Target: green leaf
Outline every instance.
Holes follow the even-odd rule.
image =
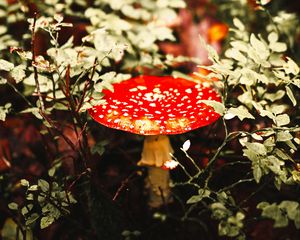
[[[39,179],[38,181],[38,185],[40,189],[44,192],[47,192],[49,190],[50,186],[48,182],[42,179]]]
[[[27,189],[30,191],[37,191],[38,190],[38,186],[36,185],[32,185]]]
[[[217,101],[211,100],[200,100],[196,103],[203,103],[214,108],[214,111],[222,116],[224,114],[225,110],[225,106],[223,105],[224,104]]]
[[[293,105],[294,106],[296,106],[297,102],[291,89],[289,86],[284,87],[286,88],[286,90],[287,94]]]
[[[33,214],[29,216],[26,220],[25,224],[27,225],[25,226],[29,226],[33,224],[34,224],[39,217],[40,216],[36,213],[33,213]]]
[[[299,207],[296,211],[294,219],[294,223],[296,228],[299,229],[300,229],[300,209]]]
[[[284,52],[287,50],[287,46],[286,43],[282,42],[274,42],[276,43],[271,43],[269,46],[272,51],[275,52]]]
[[[51,177],[53,177],[56,171],[56,168],[52,167],[54,168],[49,169],[48,171],[48,175]]]
[[[191,204],[199,202],[204,198],[209,197],[210,193],[210,191],[205,189],[201,189],[198,191],[198,195],[195,195],[191,197],[191,198],[187,200],[187,204]]]
[[[279,37],[277,33],[275,32],[271,32],[268,36],[268,40],[270,43],[274,43],[278,41]]]
[[[260,202],[257,206],[258,209],[263,209],[270,205],[268,202]]]
[[[291,74],[295,75],[299,74],[300,70],[299,67],[291,58],[287,57],[286,57],[288,60],[284,66],[283,70],[284,69],[286,73],[287,74]]]
[[[292,83],[294,85],[298,88],[300,88],[300,79],[294,79]]]
[[[251,34],[250,37],[250,43],[255,50],[259,53],[263,53],[267,51],[268,51],[267,48],[267,46],[253,34]]]
[[[25,179],[21,179],[20,184],[25,187],[29,187],[29,182]]]
[[[296,219],[297,209],[299,209],[299,203],[294,201],[284,200],[286,201],[282,201],[278,206],[280,206],[278,207],[285,210],[286,211],[289,218],[289,219],[294,220]]]
[[[46,217],[42,217],[41,220],[40,225],[41,229],[42,229],[46,228],[52,224],[55,220],[52,216],[44,216]]]
[[[262,171],[259,165],[257,164],[256,163],[253,167],[253,175],[256,182],[259,183],[262,176]]]
[[[245,27],[243,23],[237,18],[234,18],[233,21],[234,26],[238,28],[239,30],[244,31],[245,31]]]
[[[13,70],[14,66],[14,64],[2,59],[0,59],[0,70],[6,71],[10,71]]]
[[[238,49],[234,48],[232,48],[228,49],[225,53],[225,56],[229,58],[231,58],[243,64],[246,64],[247,63],[247,59],[245,55],[244,57],[244,53],[243,55]]]
[[[29,212],[26,206],[22,208],[21,211],[22,215],[24,216]]]
[[[4,105],[6,106],[0,106],[0,121],[5,121],[7,115],[11,106],[11,103],[7,103],[7,104]]]
[[[283,98],[285,94],[285,91],[281,90],[276,91],[278,92],[272,93],[265,93],[265,98],[273,102],[277,100],[279,100]]]
[[[9,209],[14,210],[18,210],[18,204],[14,202],[12,202],[8,204]]]
[[[16,83],[18,83],[22,81],[26,76],[25,71],[25,66],[23,65],[19,65],[15,67],[14,67],[12,71],[11,72],[11,76],[15,79]]]
[[[235,117],[237,117],[242,121],[246,118],[250,119],[254,119],[254,116],[251,114],[249,112],[245,107],[241,106],[234,108],[232,107],[228,109],[224,117],[227,120],[231,119]]]
[[[0,85],[8,83],[6,82],[8,81],[4,78],[0,77]]]
[[[187,204],[191,204],[199,202],[203,199],[203,197],[199,195],[195,195],[191,197],[187,200]]]
[[[285,114],[280,114],[282,115],[277,115],[275,118],[276,123],[278,126],[282,126],[286,125],[290,123],[290,119],[289,115]]]
[[[97,143],[92,147],[91,152],[93,154],[97,153],[98,154],[101,156],[105,151],[105,146],[109,144],[109,141],[108,140],[105,140],[101,141]]]
[[[245,145],[247,148],[257,154],[264,156],[267,154],[267,150],[265,146],[263,144],[255,142],[251,143],[250,142],[246,142]]]
[[[278,131],[277,137],[277,141],[280,142],[285,142],[293,139],[292,133],[291,135],[288,131],[280,131],[279,133]]]

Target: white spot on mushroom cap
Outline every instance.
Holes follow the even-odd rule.
[[[143,86],[140,86],[140,85],[136,87],[140,90],[147,90],[147,87]]]
[[[185,90],[186,93],[191,94],[192,93],[192,89],[189,88]]]
[[[135,92],[139,90],[136,88],[132,88],[128,90],[131,92]]]
[[[160,88],[157,87],[153,89],[153,92],[156,93],[161,93]]]
[[[183,101],[185,101],[183,100],[190,98],[187,96],[185,96],[180,99]]]

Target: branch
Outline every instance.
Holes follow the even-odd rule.
[[[38,73],[35,60],[36,59],[35,48],[35,34],[36,22],[37,14],[35,11],[34,15],[32,29],[31,28],[32,36],[31,42],[32,60],[32,64],[34,71],[34,78],[36,86],[38,96],[40,104],[41,110],[39,111],[44,112],[45,112],[45,108],[43,100],[41,93],[40,88],[38,77]]]

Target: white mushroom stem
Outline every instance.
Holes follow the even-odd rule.
[[[146,166],[148,169],[148,176],[146,179],[146,187],[149,192],[149,199],[148,203],[150,207],[156,208],[162,205],[164,200],[169,203],[170,199],[170,191],[169,182],[170,178],[169,171],[162,169],[162,167],[166,161],[171,161],[171,157],[170,153],[173,153],[169,138],[165,135],[157,135],[153,136],[146,136],[144,141],[144,145],[142,153],[141,159],[137,164],[141,166]]]

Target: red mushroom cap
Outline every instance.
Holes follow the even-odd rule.
[[[103,90],[107,104],[95,106],[89,110],[90,115],[98,122],[109,127],[143,135],[176,134],[183,133],[210,124],[218,119],[221,116],[215,112],[212,107],[200,102],[203,100],[214,100],[220,102],[221,100],[217,92],[210,87],[204,86],[203,83],[197,83],[189,80],[167,76],[139,76],[113,85],[115,91]]]

